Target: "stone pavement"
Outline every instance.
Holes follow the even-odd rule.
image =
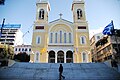
[[[59,73],[58,69],[59,67],[59,63],[54,63],[56,64],[52,63],[22,63],[16,62],[15,64],[9,67],[4,68],[0,68],[0,80],[58,80],[59,78]],[[107,64],[101,63],[63,63],[64,70],[63,73],[64,77],[65,75],[65,80],[100,80],[98,79],[105,80],[120,80],[120,73],[119,73],[115,70],[114,69],[107,66],[105,65]]]

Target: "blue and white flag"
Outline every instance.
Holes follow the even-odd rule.
[[[104,29],[102,33],[105,35],[112,35],[114,30],[113,20],[112,22],[111,20],[111,24],[110,22]]]

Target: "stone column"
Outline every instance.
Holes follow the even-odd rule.
[[[66,63],[66,52],[64,52],[64,63]]]
[[[57,52],[55,52],[55,63],[57,63]]]

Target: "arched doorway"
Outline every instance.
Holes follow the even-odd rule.
[[[64,63],[64,52],[62,51],[58,51],[57,56],[57,63]]]
[[[55,52],[54,51],[50,51],[49,54],[48,58],[49,56],[48,60],[48,63],[55,63]]]
[[[71,51],[67,51],[66,54],[66,63],[73,63],[73,52]]]

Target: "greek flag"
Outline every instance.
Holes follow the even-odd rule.
[[[110,22],[104,29],[102,33],[105,35],[112,35],[114,30],[113,20],[112,22],[111,20],[111,24]]]

